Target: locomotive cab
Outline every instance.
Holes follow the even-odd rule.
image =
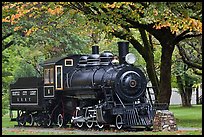
[[[44,97],[54,97],[55,95],[55,91],[60,91],[64,90],[66,78],[66,75],[72,68],[77,66],[81,55],[69,55],[71,56],[61,57],[53,58],[45,61],[43,65],[44,69]]]

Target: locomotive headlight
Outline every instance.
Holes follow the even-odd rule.
[[[135,55],[131,53],[129,53],[125,56],[125,60],[128,64],[132,64],[135,63],[136,59]]]

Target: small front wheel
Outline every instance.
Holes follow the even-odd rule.
[[[18,126],[25,126],[26,124],[26,115],[27,114],[23,113],[23,111],[19,111],[19,115],[17,120],[18,122]]]
[[[121,115],[119,113],[116,117],[115,125],[116,123],[116,128],[120,130],[123,126],[123,120]]]
[[[51,115],[49,114],[48,113],[47,118],[46,126],[49,127],[52,125]]]

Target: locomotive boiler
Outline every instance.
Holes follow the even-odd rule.
[[[16,119],[20,125],[24,125],[27,121],[31,126],[35,121],[39,126],[43,125],[50,126],[55,124],[61,127],[69,123],[79,128],[86,127],[90,128],[95,127],[102,128],[106,126],[114,125],[118,129],[129,127],[142,126],[149,129],[153,124],[154,110],[146,97],[146,88],[147,82],[144,73],[138,68],[133,65],[137,58],[131,53],[129,53],[129,42],[118,42],[118,56],[114,55],[109,51],[105,51],[99,54],[99,46],[92,46],[92,54],[88,55],[71,55],[60,58],[56,58],[45,61],[43,65],[44,69],[44,76],[40,81],[38,77],[39,84],[26,86],[21,83],[29,78],[21,78],[15,83],[11,85],[11,105],[11,110],[18,110],[18,115]],[[23,92],[30,90],[29,87],[36,90],[38,97],[37,107],[30,108],[27,97],[31,98],[30,91],[27,96],[23,96]],[[16,92],[19,92],[19,95],[15,95]],[[17,102],[13,102],[14,99]]]

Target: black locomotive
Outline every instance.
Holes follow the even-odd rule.
[[[108,51],[105,51],[99,55],[99,46],[92,46],[92,54],[88,55],[71,55],[64,57],[50,59],[44,62],[43,66],[44,68],[44,77],[39,78],[35,77],[29,77],[19,78],[16,83],[10,85],[10,100],[11,120],[16,120],[19,126],[24,126],[27,122],[31,126],[33,126],[35,122],[37,126],[48,126],[56,125],[60,127],[65,126],[68,122],[80,128],[86,126],[89,128],[95,127],[102,128],[106,126],[114,125],[118,129],[125,127],[144,126],[142,127],[150,128],[153,124],[154,110],[152,106],[148,101],[146,97],[146,88],[147,82],[144,73],[138,68],[133,65],[135,61],[135,56],[131,53],[129,53],[129,42],[118,42],[119,57],[119,63],[117,61],[112,53]],[[13,118],[12,113],[13,110],[17,110],[18,114],[16,118]]]

